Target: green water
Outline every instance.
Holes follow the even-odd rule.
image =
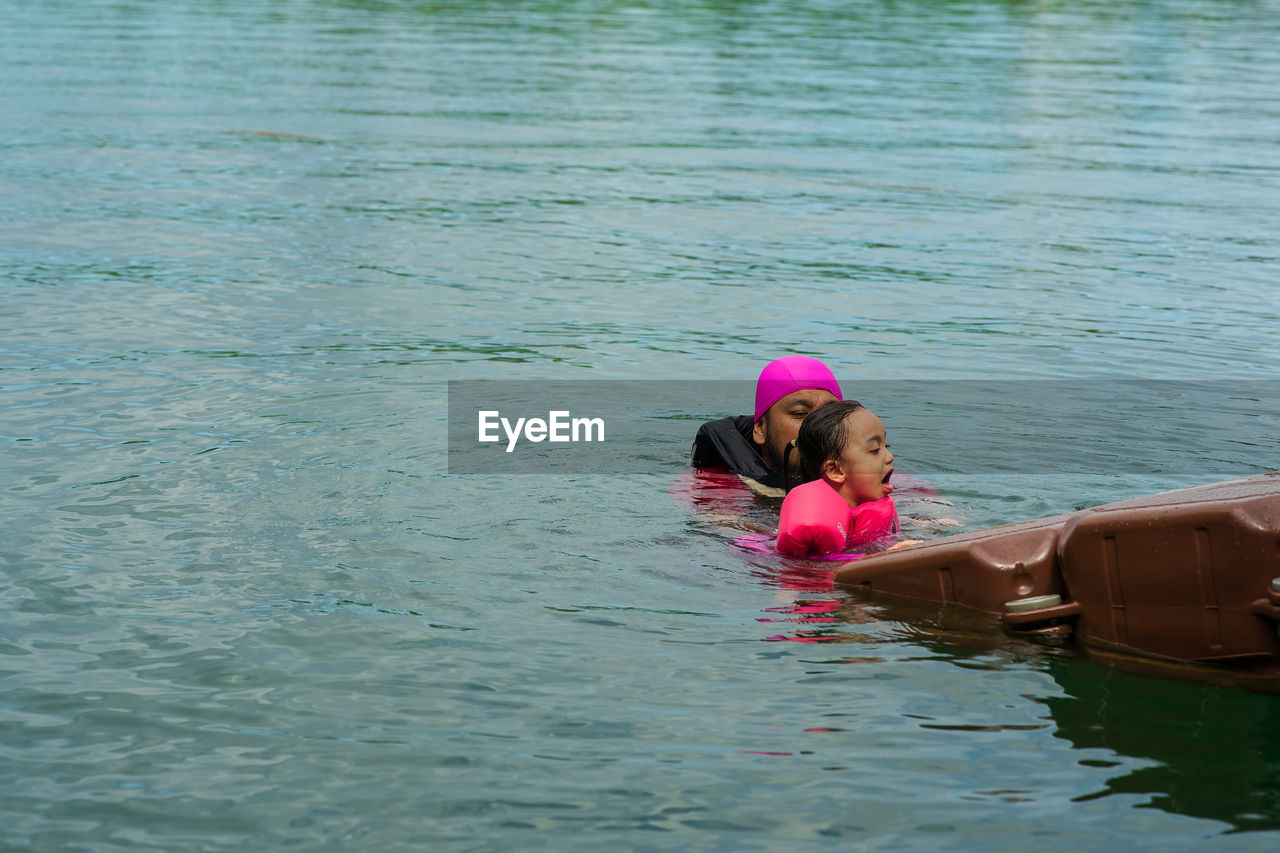
[[[447,379],[748,379],[781,352],[820,354],[848,381],[1103,378],[1262,381],[1280,378],[1275,247],[1280,9],[1275,2],[498,2],[0,2],[0,440],[0,849],[61,851],[354,850],[1201,849],[1271,849],[1280,837],[1280,759],[1275,697],[1128,676],[933,609],[792,586],[728,544],[734,533],[671,497],[671,468],[630,476],[448,476],[444,457]],[[1057,448],[1066,474],[941,476],[936,484],[968,526],[1014,521],[1195,482],[1195,471],[1143,477],[1080,473],[1079,446]],[[1250,467],[1278,464],[1237,443],[1218,457]],[[689,434],[712,413],[689,401]]]

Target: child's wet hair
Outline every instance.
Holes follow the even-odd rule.
[[[783,471],[784,487],[789,491],[793,486],[820,478],[824,464],[831,459],[839,458],[845,450],[848,432],[844,427],[846,418],[864,407],[856,401],[849,400],[841,402],[831,402],[817,409],[804,418],[799,429],[798,437],[793,443],[799,454],[798,471],[790,471],[790,453],[785,453]],[[791,478],[793,473],[800,478],[793,483]]]

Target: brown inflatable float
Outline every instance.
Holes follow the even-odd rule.
[[[976,531],[868,557],[840,568],[835,584],[967,607],[996,614],[1010,632],[1057,640],[1074,636],[1094,656],[1106,664],[1280,692],[1280,472],[1266,474],[1122,501],[1074,513]]]

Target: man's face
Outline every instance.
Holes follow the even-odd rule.
[[[804,389],[787,395],[772,405],[754,425],[753,439],[757,445],[761,445],[761,453],[767,465],[774,471],[781,472],[788,446],[797,436],[801,423],[808,414],[826,404],[838,401],[831,392],[821,389]]]

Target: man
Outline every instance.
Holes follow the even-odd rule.
[[[780,496],[784,493],[783,470],[790,443],[797,435],[801,423],[809,413],[826,404],[842,399],[840,387],[830,369],[819,360],[805,356],[788,356],[771,361],[761,373],[756,386],[754,418],[743,415],[704,423],[694,439],[691,460],[694,467],[723,467],[738,475],[751,487],[762,494]]]

